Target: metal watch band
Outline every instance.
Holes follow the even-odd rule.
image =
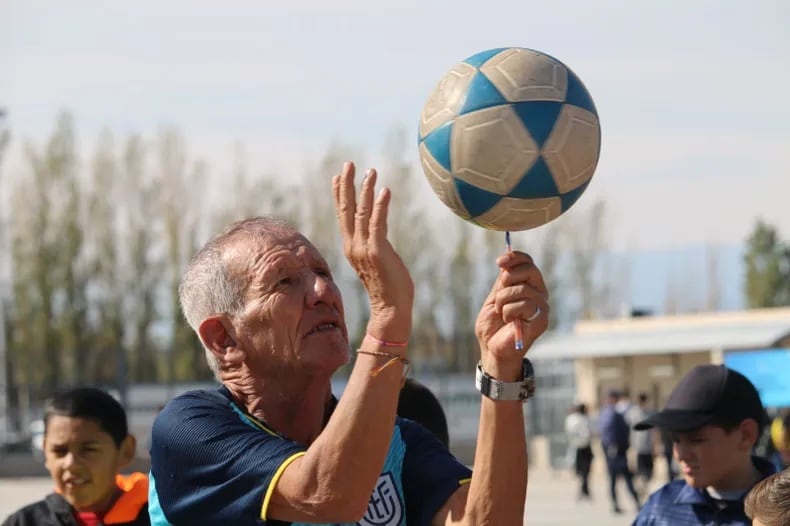
[[[478,390],[485,396],[491,399],[501,401],[525,401],[534,395],[535,389],[534,369],[530,361],[525,357],[522,362],[522,380],[517,382],[505,382],[497,380],[486,373],[482,366],[482,362],[478,362],[476,370],[475,385]]]

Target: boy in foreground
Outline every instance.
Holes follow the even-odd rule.
[[[667,484],[651,495],[634,521],[634,526],[689,525],[717,524],[746,526],[752,524],[744,511],[744,498],[754,485],[774,472],[773,466],[763,459],[752,456],[753,447],[762,433],[766,418],[763,406],[754,385],[743,375],[720,365],[702,365],[694,368],[680,381],[670,395],[664,409],[634,426],[637,431],[657,427],[669,430],[673,439],[675,456],[680,465],[683,478]]]
[[[135,438],[129,434],[125,410],[111,395],[99,389],[84,387],[67,391],[54,397],[47,405],[44,416],[45,429],[44,444],[45,463],[54,483],[54,491],[42,500],[26,506],[10,516],[3,522],[3,526],[98,526],[102,525],[133,526],[146,526],[150,524],[147,510],[148,478],[146,474],[134,473],[127,477],[119,475],[119,470],[130,463],[134,456],[136,445]]]

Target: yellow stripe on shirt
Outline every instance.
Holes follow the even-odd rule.
[[[275,487],[286,468],[295,460],[305,455],[305,452],[298,452],[285,460],[278,468],[274,474],[264,497],[260,515],[262,520],[267,520],[267,510]]]

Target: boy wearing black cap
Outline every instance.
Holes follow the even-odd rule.
[[[684,480],[673,481],[652,494],[634,521],[634,526],[685,525],[705,524],[750,525],[743,503],[744,497],[754,485],[774,472],[772,464],[751,455],[765,424],[765,413],[755,386],[740,373],[719,365],[696,366],[682,379],[671,393],[664,409],[634,426],[637,431],[657,427],[668,430],[673,437],[675,457],[679,462]]]

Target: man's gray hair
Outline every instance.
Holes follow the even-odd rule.
[[[244,307],[248,276],[238,273],[238,266],[232,269],[233,255],[232,247],[243,238],[258,240],[285,232],[296,232],[295,228],[287,222],[275,218],[256,217],[234,222],[227,229],[210,240],[192,258],[184,272],[179,289],[179,301],[185,318],[194,331],[199,334],[199,328],[203,321],[212,316],[224,314],[234,317],[238,315]],[[214,375],[218,377],[219,364],[217,358],[204,344],[207,362]]]

